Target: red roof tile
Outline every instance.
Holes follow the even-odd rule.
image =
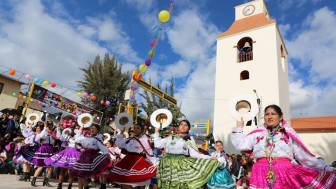
[[[294,129],[299,132],[336,132],[336,116],[328,116],[324,117],[313,117],[299,118],[295,118],[291,119],[291,124]]]
[[[265,13],[261,13],[259,14],[245,18],[238,20],[234,21],[233,23],[228,30],[218,35],[218,38],[234,34],[256,28],[260,27],[274,23],[276,23],[275,20],[268,18]]]

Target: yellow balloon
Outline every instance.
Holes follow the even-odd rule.
[[[144,64],[141,64],[139,67],[140,72],[144,73],[145,71],[146,73],[147,68],[148,67]]]
[[[161,10],[158,16],[158,18],[161,23],[165,23],[169,21],[170,19],[170,12],[166,10],[162,10],[162,12]]]
[[[42,82],[43,87],[44,86],[48,86],[49,84],[50,83],[46,80]]]
[[[78,97],[82,96],[82,93],[81,92],[77,92],[77,96],[80,96]]]
[[[148,52],[148,55],[151,59],[154,55],[154,50],[153,49]]]

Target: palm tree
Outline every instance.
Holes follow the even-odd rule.
[[[82,81],[78,81],[79,86],[82,90],[87,92],[96,96],[96,100],[94,101],[89,98],[82,97],[82,102],[90,106],[95,109],[104,112],[103,123],[107,124],[109,119],[117,114],[119,105],[123,100],[125,92],[130,82],[130,72],[124,73],[122,71],[122,65],[118,64],[116,59],[113,55],[112,59],[108,54],[105,54],[103,61],[98,54],[93,63],[89,62],[86,68],[81,68],[84,74]],[[108,100],[110,102],[110,106],[100,103]]]

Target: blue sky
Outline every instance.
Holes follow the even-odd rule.
[[[67,87],[56,89],[69,97],[74,95],[68,88],[74,89],[77,81],[81,79],[81,73],[78,68],[85,66],[88,61],[92,61],[96,54],[104,55],[105,51],[115,55],[125,70],[132,70],[143,62],[149,49],[149,42],[157,33],[156,29],[158,25],[156,18],[157,13],[168,6],[169,0],[27,0],[23,1],[17,0],[8,1],[4,0],[0,2],[0,69],[4,70],[10,67],[29,73],[37,77],[60,83]],[[194,121],[201,121],[212,117],[214,97],[215,49],[217,34],[226,30],[234,20],[234,6],[247,2],[246,0],[175,0],[175,7],[171,21],[165,27],[165,32],[160,41],[150,69],[145,77],[166,85],[171,79],[175,80],[178,100],[188,118]],[[290,83],[291,113],[293,117],[319,115],[335,115],[336,97],[335,76],[336,72],[333,49],[336,49],[336,2],[332,0],[266,0],[271,17],[276,19],[285,38],[290,58]]]

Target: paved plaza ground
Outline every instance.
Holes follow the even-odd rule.
[[[43,187],[42,184],[43,179],[42,177],[38,179],[36,183],[37,187],[32,187],[29,182],[24,182],[18,181],[18,176],[13,175],[1,174],[0,175],[0,189],[33,189],[31,188],[38,189],[57,188],[57,181],[53,180],[49,183],[54,187]],[[73,189],[77,189],[77,183],[75,183],[74,182]],[[97,189],[99,188],[98,184],[96,187],[90,187],[90,189]],[[66,189],[68,185],[66,182],[63,186],[64,189]],[[107,187],[112,189],[116,189],[118,188]]]

